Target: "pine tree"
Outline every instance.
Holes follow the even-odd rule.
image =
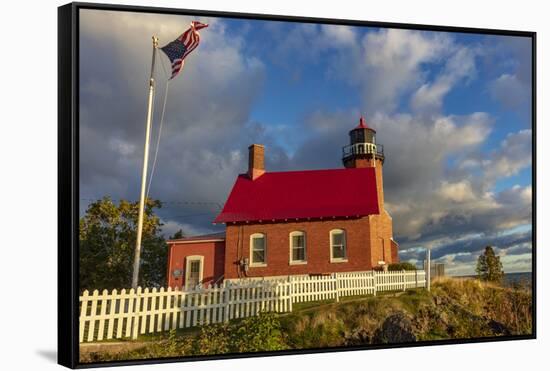
[[[180,239],[185,237],[185,234],[184,234],[182,229],[180,229],[173,234],[173,235],[168,238],[169,240]]]
[[[495,255],[494,249],[490,246],[486,246],[483,254],[480,255],[478,259],[476,268],[476,272],[480,280],[481,280],[499,283],[501,282],[504,275],[503,267],[499,256]]]

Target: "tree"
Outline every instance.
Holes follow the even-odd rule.
[[[138,202],[132,203],[122,199],[117,206],[110,198],[106,197],[90,204],[84,215],[80,220],[79,247],[79,264],[80,290],[129,288],[131,284],[139,206]],[[160,219],[154,212],[154,208],[161,208],[161,201],[147,199],[145,204],[143,228],[139,284],[143,286],[161,286],[165,284],[166,278],[167,247],[164,239],[161,234],[161,226]]]
[[[484,252],[478,258],[476,269],[476,272],[481,280],[500,283],[502,280],[504,273],[502,264],[499,256],[496,256],[494,251],[491,246],[486,246]]]
[[[185,237],[185,234],[184,234],[182,229],[180,229],[173,234],[173,235],[168,238],[169,240],[180,239]]]

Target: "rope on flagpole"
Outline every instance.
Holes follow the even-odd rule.
[[[155,169],[159,148],[163,125],[165,113],[167,98],[170,83],[171,79],[168,79],[165,86],[165,89],[161,114],[157,139],[156,145],[155,152],[153,159],[150,176],[147,188],[146,197],[148,198]],[[169,77],[165,67],[161,61],[162,70],[163,69],[166,77]]]

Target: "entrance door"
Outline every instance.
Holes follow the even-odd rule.
[[[186,280],[185,284],[187,288],[192,289],[202,281],[202,272],[203,268],[202,265],[203,257],[188,257],[186,267]]]

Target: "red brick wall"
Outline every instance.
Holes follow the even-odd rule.
[[[213,283],[223,274],[224,270],[225,242],[221,241],[219,242],[178,243],[170,244],[169,249],[168,280],[168,286],[173,287],[182,287],[185,283],[186,256],[199,255],[204,257],[203,264],[203,278],[202,283],[205,284]],[[182,276],[175,278],[172,273],[176,268],[183,272]]]
[[[236,262],[242,258],[250,258],[250,235],[256,233],[265,233],[267,240],[267,267],[250,267],[248,273],[249,277],[324,273],[367,270],[372,268],[371,259],[369,217],[365,218],[319,221],[230,225],[226,227],[226,249],[225,278],[239,278],[239,268]],[[344,229],[346,233],[347,254],[348,262],[330,263],[330,239],[329,234],[331,229]],[[306,244],[307,264],[295,265],[290,265],[290,249],[289,234],[293,231],[302,231],[306,233]]]
[[[265,173],[264,156],[264,146],[257,144],[253,144],[249,146],[249,161],[248,176],[253,180]]]
[[[378,265],[378,261],[385,261],[387,264],[392,263],[399,262],[398,251],[398,245],[392,242],[393,232],[392,223],[392,219],[388,212],[385,210],[384,199],[383,170],[383,161],[377,157],[374,161],[371,156],[370,158],[355,158],[348,161],[345,166],[353,168],[375,167],[377,192],[378,196],[378,202],[380,214],[370,216],[371,228],[371,239],[372,249],[371,264],[374,266]]]
[[[383,176],[383,164],[381,160],[380,159],[376,159],[376,164],[375,168],[377,187],[378,196],[379,204],[379,209],[381,213],[384,208],[384,197]]]
[[[393,235],[392,228],[392,220],[388,213],[384,210],[381,215],[373,215],[369,216],[371,227],[371,243],[373,247],[372,249],[371,264],[374,266],[378,265],[378,261],[383,261],[388,264],[391,263],[396,262],[394,257],[392,254],[392,240]]]

